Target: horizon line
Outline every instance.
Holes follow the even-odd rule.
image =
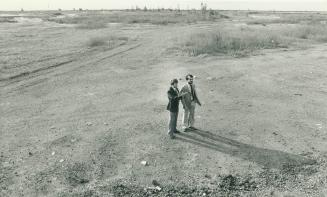
[[[112,9],[86,9],[82,8],[70,9],[30,9],[26,10],[22,8],[21,9],[23,10],[16,9],[18,10],[0,10],[0,12],[32,12],[43,11],[47,12],[48,11],[63,11],[61,12],[68,11],[75,11],[79,12],[84,11],[134,11],[151,12],[153,10],[158,10],[158,9],[162,10],[170,11],[168,10],[176,11],[180,10],[181,11],[192,11],[196,10],[197,11],[201,11],[201,9],[194,9],[196,8],[190,9],[162,8],[147,8],[147,11],[146,11],[142,8],[138,9],[140,10],[134,9],[127,9],[129,8],[119,9],[116,8]],[[209,11],[211,10],[216,11],[250,11],[269,12],[327,12],[327,10],[279,10],[259,9],[210,9],[210,8],[206,10]],[[83,10],[78,10],[81,9]]]

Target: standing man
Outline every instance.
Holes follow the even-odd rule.
[[[190,129],[196,129],[194,126],[194,121],[195,121],[194,117],[195,113],[195,107],[197,103],[200,107],[201,105],[201,103],[198,98],[195,86],[193,83],[193,75],[189,74],[186,77],[187,84],[185,84],[181,90],[182,95],[183,93],[182,102],[184,110],[183,117],[183,128],[184,132],[187,132],[189,128]],[[185,96],[184,94],[185,92]]]
[[[167,110],[170,111],[170,115],[169,124],[168,134],[173,140],[174,136],[175,138],[174,133],[179,133],[179,132],[176,127],[177,127],[177,123],[179,108],[179,102],[181,99],[183,95],[179,93],[178,85],[178,81],[177,79],[173,79],[172,81],[171,79],[171,86],[168,91],[167,93],[168,95],[169,102],[167,106]]]

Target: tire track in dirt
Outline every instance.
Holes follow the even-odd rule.
[[[130,47],[127,48],[127,49],[120,51],[117,52],[105,57],[101,58],[98,60],[93,63],[98,63],[109,58],[111,58],[115,56],[119,55],[132,50],[137,48],[141,46],[143,44],[137,44],[135,45],[134,45]]]
[[[42,71],[43,71],[59,67],[70,63],[74,61],[75,60],[70,60],[62,62],[46,67],[39,68],[31,71],[27,71],[19,74],[8,77],[9,78],[0,79],[0,82],[3,81],[18,79],[25,77],[29,77],[27,76],[38,73]]]
[[[57,75],[61,73],[69,72],[85,67],[96,64],[103,61],[136,49],[142,45],[140,42],[136,44],[128,45],[122,45],[118,47],[102,53],[98,54],[94,52],[81,58],[76,57],[56,64],[46,67],[39,68],[31,71],[27,71],[7,78],[0,78],[0,82],[5,82],[2,84],[0,84],[0,87],[7,87],[12,84],[12,85],[24,81],[24,85],[19,85],[9,91],[8,93],[24,88],[39,84],[37,81],[41,82],[46,81],[46,74],[47,72],[55,70],[54,74]],[[40,79],[36,81],[32,81],[28,82],[27,80],[34,79],[39,76],[45,79],[42,80]],[[65,65],[69,70],[68,72],[67,69],[62,69]],[[60,71],[56,68],[61,68]],[[68,64],[72,66],[67,67]],[[108,56],[108,52],[110,53]],[[89,60],[91,61],[84,61]],[[77,62],[84,62],[80,63]]]

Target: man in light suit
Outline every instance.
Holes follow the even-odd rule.
[[[181,90],[181,94],[187,93],[182,97],[182,102],[184,110],[183,117],[183,129],[186,133],[189,129],[196,129],[194,126],[194,124],[195,118],[194,120],[195,112],[195,108],[197,103],[200,107],[201,105],[201,103],[198,98],[195,86],[193,83],[193,75],[189,74],[186,77],[187,84],[184,85]]]

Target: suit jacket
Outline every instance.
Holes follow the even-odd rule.
[[[191,88],[189,84],[186,84],[182,87],[181,92],[182,93],[189,93],[187,94],[182,97],[182,101],[183,107],[189,109],[191,108],[191,104],[192,102],[193,101],[198,104],[201,105],[201,101],[200,103],[196,90],[195,86],[193,83],[192,85],[194,92],[194,97],[192,101],[192,96]]]
[[[167,110],[169,110],[171,112],[178,112],[179,110],[179,102],[181,99],[182,98],[178,97],[179,95],[179,91],[178,89],[176,90],[172,87],[171,86],[167,93],[168,95],[169,102],[167,106]]]

